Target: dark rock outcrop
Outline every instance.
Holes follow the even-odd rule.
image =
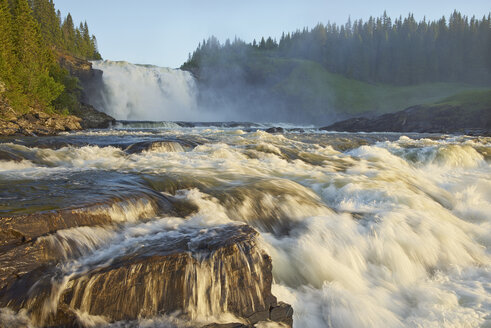
[[[463,106],[456,106],[448,104],[427,106],[425,105],[416,106],[394,113],[386,114],[373,118],[354,118],[335,123],[329,126],[321,128],[321,130],[355,132],[408,132],[431,133],[461,133],[466,134],[491,135],[491,107],[478,110],[469,110]]]
[[[82,87],[82,91],[80,97],[80,109],[74,110],[73,114],[81,118],[81,125],[83,129],[102,128],[108,128],[115,124],[115,119],[108,115],[99,111],[90,104],[96,105],[100,109],[103,103],[102,96],[104,92],[104,84],[102,79],[103,73],[101,70],[93,69],[91,62],[68,55],[64,54],[59,54],[58,61],[62,67],[68,70],[71,75],[78,78]]]
[[[270,133],[283,133],[285,132],[284,128],[280,127],[273,127],[266,129],[265,132]]]
[[[103,73],[101,70],[93,69],[91,62],[66,54],[58,54],[58,61],[60,65],[68,71],[70,75],[74,76],[78,78],[82,87],[82,93],[80,101],[83,103],[89,103],[89,97],[95,95],[100,95],[100,93],[103,88],[103,84],[102,77]]]
[[[109,128],[115,125],[116,121],[114,118],[104,113],[97,110],[91,105],[85,103],[81,103],[80,109],[76,110],[73,114],[82,119],[80,123],[83,129],[96,129]]]
[[[15,254],[25,257],[33,256],[45,259],[37,267],[25,265],[24,270],[31,271],[0,290],[0,307],[8,307],[13,310],[26,309],[34,322],[43,327],[78,327],[77,312],[103,316],[109,321],[132,320],[163,314],[179,313],[182,318],[195,319],[227,312],[234,314],[247,324],[209,325],[207,327],[250,327],[259,321],[272,321],[291,326],[293,311],[289,305],[277,301],[271,292],[272,276],[271,258],[257,246],[257,231],[246,225],[225,225],[207,229],[195,228],[181,228],[173,234],[166,234],[162,237],[148,238],[137,249],[125,249],[124,253],[110,254],[111,260],[109,266],[105,257],[73,273],[63,274],[60,269],[52,265],[57,252],[52,252],[53,243],[40,243],[36,249],[24,248]]]

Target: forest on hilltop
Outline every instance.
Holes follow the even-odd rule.
[[[306,28],[282,35],[279,41],[269,37],[248,44],[239,39],[233,41],[227,40],[222,46],[215,36],[203,41],[184,64],[182,68],[195,71],[205,66],[224,64],[224,61],[239,61],[249,54],[258,54],[269,57],[302,59],[313,61],[320,64],[330,72],[340,74],[348,78],[373,83],[384,83],[400,85],[408,85],[429,82],[448,82],[491,83],[491,14],[478,18],[465,16],[455,10],[449,17],[433,21],[424,20],[417,22],[412,14],[392,20],[386,13],[377,18],[371,17],[365,22],[361,20],[349,21],[344,25],[329,24],[325,25],[320,23],[310,30]]]
[[[55,6],[52,0],[0,0],[0,96],[17,112],[26,112],[31,108],[51,112],[68,112],[72,107],[77,105],[80,87],[77,79],[73,77],[58,64],[57,57],[66,54],[89,60],[102,58],[97,49],[97,42],[95,36],[91,35],[86,22],[82,23],[76,28],[70,13],[63,20],[60,11],[56,11]]]
[[[456,11],[447,17],[432,21],[424,19],[417,22],[412,14],[404,18],[392,19],[385,14],[377,18],[370,17],[367,21],[357,20],[340,25],[330,23],[283,34],[279,40],[269,37],[248,43],[236,38],[222,44],[213,36],[202,42],[181,67],[191,72],[198,79],[200,88],[200,103],[211,108],[234,108],[247,120],[283,120],[308,123],[328,122],[356,115],[373,115],[401,110],[410,106],[431,102],[471,89],[488,88],[491,82],[491,13],[479,18],[467,17]]]

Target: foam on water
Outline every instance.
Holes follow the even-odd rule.
[[[90,264],[107,265],[113,257],[142,243],[145,239],[174,233],[186,227],[211,227],[223,224],[246,222],[261,231],[262,245],[272,257],[275,282],[274,295],[293,305],[295,327],[488,327],[491,323],[491,165],[485,154],[491,147],[487,138],[445,137],[438,139],[397,138],[393,141],[372,142],[344,152],[335,150],[328,144],[306,142],[283,135],[273,135],[263,131],[234,133],[211,129],[165,132],[174,135],[203,137],[206,142],[188,151],[169,151],[165,148],[129,155],[116,148],[91,146],[62,148],[55,150],[14,146],[31,156],[27,166],[6,166],[0,173],[12,177],[34,167],[73,170],[113,170],[162,176],[191,177],[198,181],[215,181],[205,189],[191,188],[178,191],[171,196],[198,209],[186,218],[159,218],[143,223],[127,223],[121,232],[113,233],[102,231],[85,242],[80,230],[73,231],[74,238],[88,244],[107,245],[86,249],[91,255],[66,263],[66,274],[78,273]],[[283,223],[280,230],[270,222]],[[69,237],[58,235],[60,242]]]

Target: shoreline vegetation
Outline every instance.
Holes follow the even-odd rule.
[[[325,124],[360,117],[371,118],[437,102],[460,93],[489,90],[491,83],[491,51],[490,14],[481,18],[466,17],[456,11],[448,17],[433,21],[415,21],[413,15],[392,19],[386,15],[366,21],[358,20],[341,25],[328,23],[282,35],[279,41],[269,37],[248,44],[239,39],[222,44],[214,37],[204,40],[181,67],[196,76],[199,89],[199,104],[205,108],[218,104],[230,104],[231,110],[273,113],[292,122]],[[44,135],[84,128],[105,128],[114,123],[114,119],[92,107],[84,89],[89,88],[94,78],[101,80],[102,72],[95,72],[89,60],[101,59],[95,36],[91,35],[86,21],[76,28],[70,13],[63,19],[51,0],[0,0],[0,32],[2,44],[0,51],[0,135]],[[42,120],[35,123],[36,113],[50,116],[51,128],[38,130],[37,125],[45,125]],[[465,131],[465,126],[456,130],[450,127],[425,130],[457,132]],[[472,115],[463,102],[456,115]],[[32,123],[24,125],[27,113]],[[409,116],[410,121],[420,116]],[[263,117],[271,122],[275,118]]]
[[[370,325],[445,322],[449,311],[457,313],[450,325],[460,321],[476,325],[485,320],[479,283],[469,289],[469,282],[486,274],[487,255],[481,244],[486,231],[478,227],[486,211],[466,210],[482,198],[480,181],[484,181],[487,173],[481,166],[488,161],[487,138],[431,136],[431,148],[425,142],[388,134],[357,135],[322,133],[277,127],[232,133],[207,128],[189,133],[179,127],[196,127],[193,123],[181,122],[164,133],[148,133],[147,122],[128,122],[128,131],[110,130],[92,136],[71,134],[48,138],[37,137],[84,129],[109,127],[117,121],[90,105],[90,95],[102,88],[102,70],[94,69],[90,60],[101,60],[95,36],[91,35],[86,22],[76,27],[70,14],[63,19],[51,0],[0,0],[0,162],[2,166],[0,220],[0,326],[73,327],[158,325],[209,328],[293,327],[294,313],[297,327],[328,320],[360,326],[367,317]],[[235,110],[275,111],[276,119],[286,117],[297,123],[339,121],[319,130],[416,132],[491,135],[491,16],[470,19],[455,12],[446,20],[416,22],[412,15],[392,21],[387,15],[337,26],[330,24],[283,35],[279,42],[270,38],[248,44],[238,39],[221,45],[215,37],[203,42],[181,68],[193,73],[198,82],[200,106],[213,106],[217,100],[236,104]],[[455,269],[475,268],[469,281],[453,277]],[[436,269],[451,283],[449,288],[432,278]],[[299,135],[274,135],[295,130]],[[429,180],[435,169],[444,173]],[[434,293],[428,297],[423,293],[430,287]],[[442,305],[441,299],[450,297],[452,301]],[[396,146],[403,155],[392,153]],[[418,247],[427,241],[431,247]]]
[[[72,70],[70,58],[78,58],[75,64],[81,66],[73,70],[84,69],[90,71],[92,65],[87,61],[101,59],[95,36],[90,34],[87,21],[76,27],[70,13],[62,19],[60,11],[56,11],[52,0],[0,0],[0,135],[51,135],[61,131],[77,130],[92,124],[85,118],[93,112],[90,107],[83,103],[83,90],[79,77]],[[82,111],[86,115],[79,115]]]

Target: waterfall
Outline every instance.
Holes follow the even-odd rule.
[[[193,76],[188,72],[182,70],[146,65],[138,65],[120,61],[107,61],[93,61],[93,68],[102,70],[104,87],[102,98],[102,110],[119,120],[175,121],[195,121],[199,119],[197,107],[197,87]]]

